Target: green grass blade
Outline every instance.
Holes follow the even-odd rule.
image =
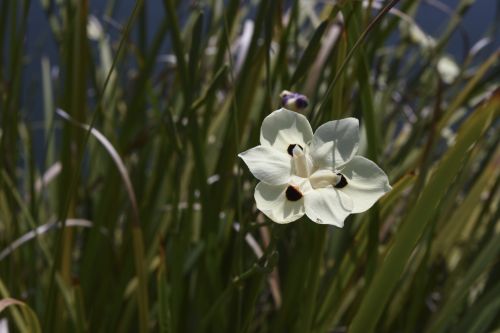
[[[461,163],[467,155],[468,150],[481,136],[492,121],[495,108],[498,108],[500,101],[500,95],[497,95],[489,104],[478,109],[462,127],[457,137],[456,143],[445,155],[432,175],[419,198],[404,220],[393,245],[375,275],[350,326],[350,332],[357,333],[365,333],[373,331],[401,275],[414,248],[431,217],[434,216],[436,207],[445,194],[448,188],[461,168]]]
[[[482,250],[474,261],[472,265],[463,278],[463,281],[454,288],[452,293],[445,303],[430,327],[428,328],[427,332],[432,333],[445,332],[451,321],[454,321],[458,312],[473,284],[477,279],[485,270],[489,266],[497,259],[500,252],[500,234],[496,233],[490,240]],[[500,307],[500,303],[497,302],[492,304],[493,309]],[[485,311],[484,316],[488,315]]]
[[[297,84],[299,80],[305,76],[310,67],[314,62],[321,45],[321,40],[327,27],[329,26],[330,20],[327,19],[320,24],[315,31],[299,62],[295,71],[290,81],[289,86],[292,88]]]
[[[161,259],[160,267],[157,274],[159,312],[158,310],[159,331],[162,333],[173,333],[173,328],[171,314],[171,308],[169,287],[167,283],[167,280],[165,264],[165,258],[162,257]]]

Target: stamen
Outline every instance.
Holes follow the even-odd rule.
[[[334,172],[329,170],[323,169],[322,169],[313,173],[309,178],[312,187],[316,189],[317,188],[324,188],[330,186],[334,186],[339,182],[340,178],[341,177]]]
[[[290,144],[287,149],[288,154],[293,157],[293,151],[296,146],[300,147],[301,150],[303,150],[303,147],[301,145],[297,144]]]
[[[336,188],[342,188],[346,186],[347,184],[348,186],[348,184],[347,180],[345,176],[341,174],[336,174],[341,177],[340,178],[336,185],[333,186]]]
[[[307,162],[307,158],[299,144],[294,146],[292,153],[295,170],[295,174],[300,177],[306,178],[309,176],[310,172],[309,167]]]
[[[286,198],[290,201],[296,201],[300,200],[303,196],[301,192],[295,187],[291,185],[287,187],[286,192]]]

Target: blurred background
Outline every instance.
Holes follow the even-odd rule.
[[[311,1],[43,0],[0,1],[0,332],[497,332],[500,328],[500,251],[498,114],[500,110],[499,3],[489,0]],[[326,121],[348,117],[361,119],[360,154],[372,159],[388,174],[393,190],[368,212],[349,216],[343,229],[315,224],[305,218],[287,225],[274,224],[256,209],[253,194],[256,180],[236,155],[258,144],[263,117],[282,106],[279,94],[285,89],[307,95],[309,107],[298,110],[309,118],[313,130]]]

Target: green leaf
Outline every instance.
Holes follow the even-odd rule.
[[[468,154],[469,149],[482,135],[493,119],[494,110],[499,107],[500,95],[496,95],[488,104],[478,109],[474,113],[461,128],[457,136],[456,144],[447,152],[428,181],[419,198],[403,221],[401,228],[396,235],[395,241],[389,250],[387,255],[381,266],[377,271],[372,281],[350,326],[350,333],[367,333],[373,331],[409,259],[413,250],[424,230],[427,224],[435,213],[439,203],[446,193],[449,187],[462,167],[462,162]]]
[[[8,297],[8,293],[2,280],[0,278],[0,295],[5,298],[0,299],[0,313],[7,308],[10,308],[12,314],[17,327],[20,332],[25,333],[41,333],[40,323],[37,316],[33,310],[25,303],[14,298]]]
[[[169,333],[173,332],[173,327],[172,322],[171,311],[170,294],[169,287],[167,283],[167,278],[165,270],[165,258],[161,257],[160,267],[157,275],[158,291],[158,301],[159,309],[158,313],[159,327],[159,332],[164,333]]]
[[[294,86],[302,77],[306,74],[310,67],[314,62],[321,46],[321,40],[327,27],[328,27],[330,20],[328,19],[321,23],[315,31],[297,66],[297,67],[290,81],[290,87]]]

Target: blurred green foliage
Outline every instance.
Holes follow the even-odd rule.
[[[137,0],[125,22],[112,22],[116,1],[107,1],[108,24],[89,14],[89,1],[40,0],[59,54],[57,64],[40,58],[40,77],[44,116],[41,132],[28,117],[24,60],[28,56],[24,38],[34,4],[30,0],[0,2],[0,312],[14,332],[81,332],[487,332],[500,327],[500,265],[498,113],[500,109],[499,50],[492,50],[487,38],[495,39],[495,29],[469,50],[462,62],[456,62],[445,51],[452,35],[474,1],[459,1],[441,35],[432,38],[413,19],[420,1],[381,2],[247,1],[200,1],[187,8],[183,1],[162,0],[164,18],[155,31],[147,31],[147,1]],[[325,121],[354,115],[362,121],[362,153],[375,160],[388,174],[394,189],[367,213],[350,216],[343,229],[317,225],[305,219],[288,225],[275,225],[256,210],[253,198],[255,180],[237,158],[238,153],[257,144],[262,118],[279,107],[279,93],[286,89],[306,94],[312,103],[306,114],[315,127]],[[36,140],[43,140],[42,162],[37,161]],[[51,75],[56,66],[60,75]],[[168,54],[161,53],[167,44]]]

